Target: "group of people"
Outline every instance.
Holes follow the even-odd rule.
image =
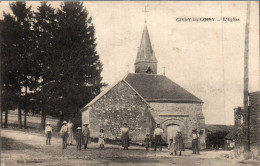
[[[77,131],[75,135],[76,140],[77,150],[81,150],[82,145],[84,145],[84,149],[87,149],[87,145],[89,140],[90,133],[87,122],[86,124],[85,122],[83,125],[83,128],[79,127],[77,127]],[[70,120],[68,124],[67,123],[66,121],[63,121],[62,126],[60,132],[60,134],[62,138],[62,148],[65,149],[67,148],[67,145],[72,145],[73,135],[73,122],[72,124]]]
[[[60,134],[62,138],[62,148],[65,149],[67,148],[67,145],[72,145],[72,142],[74,138],[73,132],[73,128],[74,126],[70,119],[68,124],[66,121],[63,121],[62,126],[60,132]],[[87,145],[89,141],[90,133],[87,123],[83,123],[83,128],[79,127],[77,127],[77,131],[75,135],[77,150],[81,150],[82,145],[84,145],[84,149],[87,149]],[[170,138],[170,142],[168,146],[171,156],[174,152],[176,156],[178,151],[179,153],[180,157],[183,150],[184,152],[184,146],[182,133],[179,129],[177,134],[174,138]],[[156,151],[158,146],[160,151],[162,150],[162,139],[163,129],[160,128],[160,124],[156,124],[158,125],[154,131],[154,151]],[[124,123],[122,128],[120,128],[121,132],[121,138],[122,146],[124,150],[128,150],[129,144],[129,129],[127,125],[127,123]],[[197,130],[196,129],[192,131],[192,144],[193,154],[199,154],[199,135]],[[48,123],[47,121],[45,130],[46,138],[46,144],[50,144],[52,129],[49,122]],[[104,149],[105,141],[104,142],[105,137],[103,129],[100,129],[99,138],[98,143],[100,147],[100,149]],[[147,152],[148,150],[151,142],[150,135],[146,133],[146,137],[144,140],[144,144]]]
[[[178,130],[178,132],[175,138],[171,138],[169,143],[168,148],[169,149],[171,153],[170,153],[172,156],[174,151],[176,156],[177,155],[177,151],[179,151],[179,155],[181,156],[181,152],[184,151],[184,147],[183,138],[180,130]],[[158,150],[157,149],[157,146],[159,146],[159,149],[161,152],[162,148],[162,139],[163,129],[160,128],[160,124],[157,124],[157,126],[155,130],[154,131],[154,151]],[[149,145],[151,141],[149,137],[150,137],[149,134],[147,134],[145,139],[144,142],[146,150],[147,151],[148,151]]]
[[[177,135],[169,140],[170,142],[168,146],[169,152],[170,150],[170,155],[173,155],[174,152],[176,156],[178,151],[179,151],[179,153],[180,157],[183,150],[184,152],[184,143],[182,134],[180,130],[178,130],[177,133]],[[154,151],[156,151],[158,145],[160,149],[160,152],[162,149],[162,145],[161,147],[162,141],[162,137],[163,131],[160,127],[160,124],[157,124],[157,128],[154,131]],[[197,130],[197,129],[193,130],[192,131],[192,146],[193,154],[199,154],[199,134]],[[149,134],[147,134],[145,139],[144,140],[144,144],[147,152],[150,143],[151,142]]]

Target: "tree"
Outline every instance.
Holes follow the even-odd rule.
[[[15,28],[15,19],[9,14],[5,14],[4,12],[4,19],[2,23],[2,27],[1,34],[2,37],[1,48],[1,93],[2,104],[1,111],[2,109],[5,113],[5,118],[4,127],[7,128],[8,116],[8,110],[13,109],[17,106],[18,95],[20,88],[17,84],[18,81],[16,75],[17,75],[17,71],[15,66],[16,64],[16,58],[15,45],[14,43],[16,35]],[[14,62],[12,63],[9,62]]]
[[[57,24],[55,12],[55,9],[53,8],[45,2],[42,2],[40,6],[36,9],[39,10],[33,14],[35,14],[34,28],[34,32],[35,42],[37,45],[34,50],[33,53],[37,61],[39,68],[37,71],[41,78],[38,83],[38,89],[35,96],[36,102],[41,113],[41,121],[42,129],[45,129],[46,114],[55,114],[55,101],[56,99],[54,91],[56,85],[55,81],[55,77],[56,77],[53,73],[56,64],[54,46],[55,38],[54,34],[57,33]]]
[[[99,56],[96,51],[95,29],[92,20],[82,2],[63,2],[57,12],[58,30],[55,39],[58,39],[55,43],[56,57],[57,58],[55,66],[56,88],[57,105],[57,109],[61,111],[65,119],[71,119],[75,122],[79,122],[80,124],[81,119],[78,115],[80,109],[87,103],[100,93],[100,89],[106,84],[101,83],[102,79],[101,75],[102,65],[99,59]]]
[[[2,59],[3,63],[2,70],[3,77],[3,81],[2,88],[3,86],[2,94],[5,98],[7,100],[11,99],[12,100],[7,102],[18,107],[18,124],[19,128],[22,128],[21,110],[24,109],[25,115],[25,128],[26,126],[26,114],[28,111],[28,107],[30,99],[28,93],[28,88],[30,88],[32,82],[35,78],[33,75],[34,62],[32,61],[33,57],[31,52],[33,45],[31,23],[32,16],[31,7],[26,8],[26,2],[15,2],[10,4],[11,12],[12,10],[13,15],[8,14],[4,14],[4,25],[2,33],[3,37]],[[7,106],[8,104],[6,104],[7,107],[8,110],[11,106]]]

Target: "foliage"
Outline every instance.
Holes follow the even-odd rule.
[[[7,110],[15,108],[19,108],[19,113],[22,108],[26,114],[30,110],[42,114],[42,124],[44,129],[46,115],[50,115],[54,117],[59,117],[61,121],[71,119],[76,125],[80,125],[81,119],[79,110],[87,103],[93,99],[100,91],[103,86],[101,74],[102,68],[102,64],[96,51],[96,46],[95,29],[88,12],[81,2],[66,2],[62,3],[59,9],[54,9],[45,2],[41,3],[36,12],[32,12],[30,7],[26,7],[26,2],[14,2],[10,4],[12,14],[4,14],[3,28],[2,31],[3,36],[1,70],[3,80],[2,85],[2,98],[5,102],[3,108]]]
[[[57,41],[55,46],[56,54],[56,61],[55,70],[57,78],[56,82],[58,85],[56,91],[59,102],[58,109],[62,111],[65,119],[77,117],[76,115],[81,108],[98,94],[100,93],[100,89],[104,84],[101,83],[102,78],[100,74],[102,70],[102,65],[99,59],[99,56],[96,51],[95,32],[94,26],[92,23],[92,19],[89,15],[88,11],[83,7],[83,3],[79,2],[64,2],[61,6],[57,13],[58,29],[56,36]]]

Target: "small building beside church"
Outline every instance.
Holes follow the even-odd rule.
[[[114,85],[104,90],[82,109],[82,122],[89,124],[91,135],[91,137],[98,137],[99,130],[103,128],[107,138],[112,139],[120,138],[120,129],[125,121],[130,129],[130,136],[131,142],[138,143],[142,143],[147,133],[150,134],[152,138],[156,124],[160,124],[164,132],[162,137],[165,143],[168,143],[170,138],[174,137],[177,133],[178,130],[181,130],[184,138],[185,147],[191,147],[192,135],[192,130],[195,129],[199,130],[200,136],[200,142],[201,148],[205,148],[205,119],[202,110],[203,101],[183,88],[179,85],[175,83],[164,75],[157,75],[157,60],[153,49],[151,43],[147,27],[145,24],[143,32],[140,46],[138,50],[137,57],[135,63],[135,73],[129,73],[121,80]]]

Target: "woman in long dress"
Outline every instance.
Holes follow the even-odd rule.
[[[183,137],[180,130],[179,130],[177,135],[175,137],[175,149],[176,153],[178,150],[180,153],[179,155],[181,156],[181,152],[185,150],[184,149]]]
[[[122,147],[125,149],[123,150],[128,150],[129,144],[129,128],[127,127],[127,123],[124,123],[122,128],[120,128],[121,130],[121,135]]]
[[[68,123],[67,122],[68,130],[68,137],[67,141],[68,145],[72,145],[73,142],[72,142],[74,138],[73,133],[73,126],[74,126],[72,122],[71,121],[70,119]]]

